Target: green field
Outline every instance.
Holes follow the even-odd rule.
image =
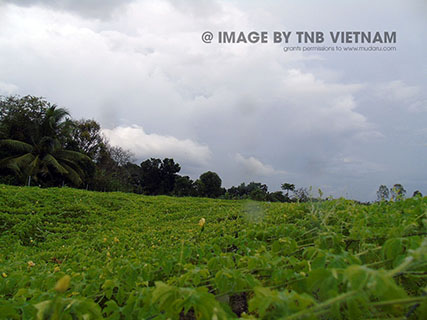
[[[112,319],[228,319],[236,318],[265,319],[421,319],[427,315],[427,244],[426,237],[427,215],[427,197],[418,197],[396,202],[385,202],[367,206],[343,199],[305,203],[270,203],[192,198],[154,197],[120,193],[98,193],[66,188],[58,189],[23,188],[0,185],[0,319],[94,319],[102,317]],[[202,217],[206,222],[203,227],[198,224]]]

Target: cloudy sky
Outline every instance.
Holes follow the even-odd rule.
[[[0,95],[36,95],[69,109],[73,118],[97,119],[111,143],[132,150],[138,162],[151,157],[172,157],[183,166],[181,172],[195,178],[207,170],[217,171],[226,187],[252,181],[266,182],[271,190],[278,190],[283,182],[295,183],[297,187],[320,187],[325,195],[342,196],[362,200],[374,200],[379,185],[401,183],[411,196],[416,189],[427,195],[427,6],[424,0],[297,1],[153,0],[0,0]],[[281,31],[319,31],[327,34],[331,31],[395,31],[397,36],[396,50],[391,52],[284,52],[283,47],[292,44],[258,43],[219,44],[215,39],[210,44],[202,43],[201,34],[206,31],[268,32]]]

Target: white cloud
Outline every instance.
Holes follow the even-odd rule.
[[[155,134],[149,134],[144,131],[143,127],[135,125],[131,127],[118,127],[111,129],[102,129],[103,133],[109,140],[111,145],[118,146],[131,151],[140,161],[151,157],[158,158],[173,158],[178,162],[184,162],[188,164],[199,165],[206,165],[211,157],[211,152],[208,146],[201,145],[189,139],[180,140],[172,136],[166,136]]]
[[[324,81],[321,77],[309,72],[304,72],[299,69],[290,69],[282,78],[282,94],[283,100],[293,105],[293,116],[292,127],[300,131],[307,131],[316,132],[319,134],[328,133],[348,133],[354,131],[372,131],[371,126],[365,117],[356,110],[357,105],[354,97],[362,90],[364,86],[360,84],[347,84],[330,82]]]
[[[256,158],[251,156],[247,158],[246,158],[239,153],[238,152],[235,156],[235,161],[245,170],[248,175],[253,176],[268,176],[276,174],[286,174],[286,172],[281,170],[276,170],[270,165],[264,164],[259,160]]]

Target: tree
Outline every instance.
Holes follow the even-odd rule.
[[[289,196],[289,191],[295,192],[295,185],[293,184],[288,183],[284,183],[281,185],[281,189],[285,191],[286,191],[285,198],[286,198],[285,202],[291,202],[291,200]]]
[[[377,194],[377,200],[380,201],[384,201],[389,199],[389,191],[388,187],[384,185],[380,185],[378,190],[376,194]]]
[[[134,157],[133,153],[129,150],[124,149],[118,146],[109,146],[107,143],[107,148],[110,154],[112,160],[117,163],[118,166],[121,167],[125,166],[128,163],[133,161],[133,157]]]
[[[85,169],[91,166],[91,159],[82,153],[64,149],[64,144],[70,131],[71,125],[68,112],[64,109],[50,104],[41,98],[27,96],[23,98],[10,97],[1,101],[0,131],[3,139],[0,140],[0,146],[2,150],[0,164],[2,171],[10,172],[17,176],[22,183],[32,179],[37,183],[45,185],[57,185],[66,180],[79,187],[85,177]]]
[[[175,185],[175,181],[177,174],[181,169],[179,164],[175,163],[173,159],[166,158],[162,160],[153,158],[141,162],[140,180],[142,188],[144,194],[154,195],[165,194],[171,194],[174,189]]]
[[[0,95],[0,139],[9,139],[16,140],[28,143],[32,143],[32,138],[36,132],[38,132],[42,121],[48,108],[54,106],[42,98],[31,96],[20,97],[14,96],[4,97]]]
[[[241,183],[239,186],[235,187],[231,187],[228,191],[233,197],[239,199],[244,199],[249,198],[249,192],[248,188],[245,183]]]
[[[282,189],[287,192],[286,195],[289,199],[289,191],[294,191],[295,189],[295,185],[293,184],[288,183],[284,183],[281,185],[281,189]]]
[[[162,181],[162,185],[163,193],[166,194],[171,194],[175,186],[175,182],[176,180],[177,174],[181,169],[180,165],[177,163],[175,163],[173,159],[165,158],[161,166]]]
[[[272,192],[267,195],[267,200],[273,202],[285,202],[289,201],[289,198],[285,195],[284,195],[282,191],[275,191],[277,192]]]
[[[301,187],[303,188],[301,188],[294,190],[294,197],[296,201],[301,202],[308,202],[309,200],[309,194],[307,190],[308,189]]]
[[[246,192],[249,196],[250,199],[258,201],[265,201],[267,198],[268,190],[268,186],[262,183],[250,182],[246,187]]]
[[[96,159],[96,168],[95,172],[89,181],[89,187],[94,190],[101,191],[118,191],[142,193],[140,186],[138,187],[135,183],[140,185],[139,180],[135,178],[135,169],[131,166],[130,161],[132,156],[131,152],[116,146],[112,148],[106,140],[100,148],[99,153]],[[138,168],[137,171],[139,171],[141,167],[134,165]]]
[[[423,197],[422,193],[418,190],[416,190],[415,192],[414,190],[413,197]]]
[[[133,163],[129,162],[122,167],[117,166],[116,170],[120,172],[118,176],[122,176],[125,181],[124,186],[127,192],[131,192],[139,194],[143,194],[142,184],[141,179],[141,167]],[[122,186],[123,188],[123,183]]]
[[[204,173],[203,173],[196,182],[197,191],[199,196],[214,198],[216,198],[220,196],[223,192],[221,188],[222,181],[218,175],[218,174],[214,172],[209,171]]]
[[[242,183],[237,187],[233,186],[226,191],[226,197],[230,199],[245,199],[249,198],[253,200],[259,201],[263,201],[267,200],[268,192],[268,185],[257,182],[251,182],[247,185],[244,183]]]
[[[101,132],[101,125],[94,120],[83,120],[72,121],[72,131],[66,146],[68,149],[83,153],[95,161],[97,161],[100,155],[102,148],[106,148],[108,144],[107,140],[103,136]]]
[[[177,175],[175,181],[175,185],[173,191],[173,195],[178,196],[195,196],[197,195],[197,191],[194,183],[189,176],[181,176]]]
[[[398,201],[404,199],[406,194],[406,191],[401,184],[395,184],[391,190],[391,198],[396,201]]]
[[[247,185],[244,183],[242,183],[237,187],[233,186],[226,190],[225,195],[225,199],[250,199],[258,201],[284,202],[289,202],[291,201],[288,195],[284,195],[282,191],[268,192],[268,185],[257,182],[251,182]]]

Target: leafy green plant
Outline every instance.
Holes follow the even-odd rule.
[[[427,266],[427,198],[417,197],[395,202],[380,202],[367,206],[343,199],[310,203],[256,203],[257,220],[248,218],[248,213],[253,211],[253,204],[243,201],[190,198],[155,197],[118,193],[100,193],[64,188],[41,188],[0,186],[0,318],[16,319],[234,319],[238,317],[250,319],[339,319],[396,318],[421,319],[427,310],[426,270]]]

